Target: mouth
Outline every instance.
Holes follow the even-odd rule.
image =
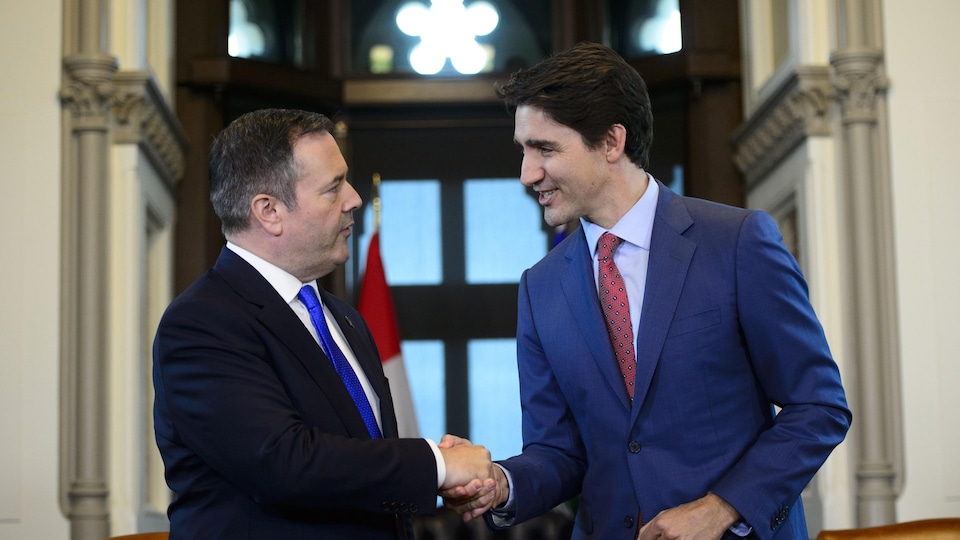
[[[550,202],[557,191],[555,188],[550,190],[546,190],[538,192],[538,200],[541,205],[546,206],[550,204]]]

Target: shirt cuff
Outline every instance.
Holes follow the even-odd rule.
[[[424,439],[429,445],[435,456],[437,471],[437,489],[439,490],[442,486],[445,480],[446,472],[445,462],[441,453],[438,447],[434,441],[430,439]]]
[[[515,522],[515,518],[516,510],[512,477],[508,469],[501,466],[497,463],[494,463],[505,475],[508,485],[509,492],[507,501],[501,507],[490,509],[490,516],[494,524],[498,527],[507,527],[512,526]]]
[[[742,520],[740,520],[735,523],[729,527],[730,532],[741,538],[748,536],[752,531],[752,527]]]

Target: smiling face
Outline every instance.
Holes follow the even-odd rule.
[[[607,200],[610,196],[606,189],[609,170],[609,165],[604,146],[594,149],[588,147],[578,132],[554,121],[542,110],[533,106],[522,105],[516,109],[514,141],[521,147],[523,154],[520,178],[522,184],[533,188],[538,194],[538,201],[544,209],[544,219],[548,225],[557,226],[581,217],[598,224],[611,227],[615,221],[607,225],[612,216],[608,216],[612,207]]]
[[[328,274],[347,261],[350,255],[348,241],[353,223],[352,212],[358,208],[362,201],[355,189],[347,181],[347,165],[334,139],[328,132],[305,135],[294,146],[294,157],[300,168],[300,179],[296,185],[296,207],[283,209],[282,233],[288,272],[306,282]]]

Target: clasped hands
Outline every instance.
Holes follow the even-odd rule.
[[[472,444],[469,440],[447,434],[441,440],[438,446],[444,459],[446,470],[446,477],[439,491],[445,506],[454,510],[462,515],[465,522],[475,519],[490,509],[500,506],[508,500],[509,488],[505,475],[500,467],[492,463],[490,452],[482,446]]]
[[[475,519],[491,509],[502,506],[509,498],[509,486],[503,470],[491,461],[491,456],[488,450],[482,446],[473,444],[468,440],[447,434],[443,437],[438,445],[446,465],[446,477],[439,491],[445,506],[461,514],[465,522]],[[719,538],[740,516],[736,509],[717,495],[710,493],[700,499],[661,512],[637,531],[637,539],[658,538],[686,539]]]

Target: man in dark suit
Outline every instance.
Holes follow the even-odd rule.
[[[523,152],[520,181],[537,193],[547,223],[556,226],[579,218],[581,227],[522,275],[519,291],[518,348],[524,451],[500,464],[504,472],[481,487],[445,490],[446,503],[473,519],[493,507],[486,517],[491,526],[502,527],[528,519],[580,494],[573,538],[705,538],[808,539],[799,494],[845,434],[851,421],[839,375],[796,262],[784,246],[775,222],[765,213],[678,196],[645,172],[652,135],[650,102],[642,77],[613,51],[598,44],[582,44],[515,75],[497,91],[515,113],[515,140]]]
[[[210,152],[211,198],[227,241],[214,267],[170,304],[160,323],[154,344],[155,428],[168,484],[176,495],[168,510],[172,539],[396,539],[409,535],[409,514],[435,512],[438,489],[492,476],[489,454],[483,447],[437,445],[425,439],[399,439],[391,395],[370,330],[357,312],[346,303],[319,288],[316,282],[350,257],[347,242],[360,197],[347,180],[347,166],[330,131],[331,121],[319,114],[287,110],[261,110],[239,117],[219,135]]]

